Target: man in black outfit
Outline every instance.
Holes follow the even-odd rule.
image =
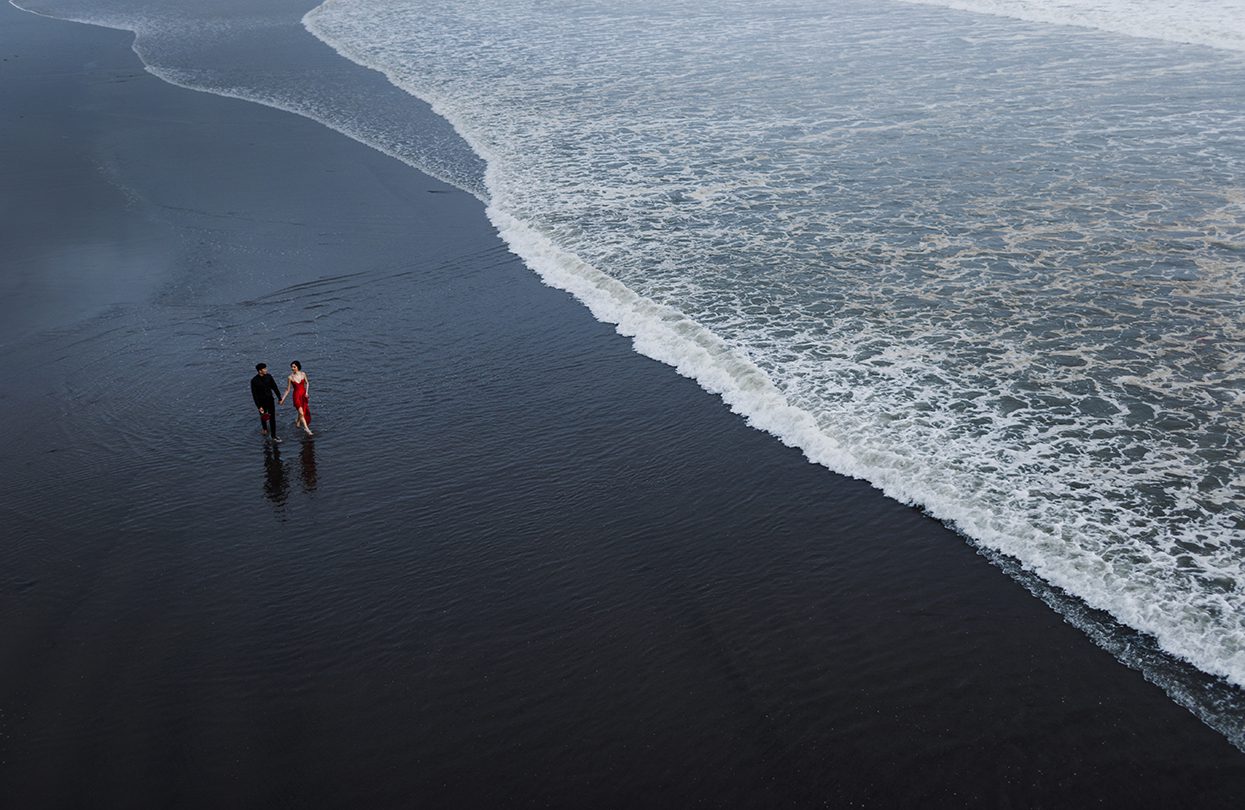
[[[251,391],[254,402],[258,409],[261,421],[261,428],[265,436],[270,436],[274,442],[281,442],[277,435],[277,429],[275,409],[276,404],[275,397],[279,395],[279,389],[277,383],[267,372],[267,365],[261,362],[256,365],[257,374],[251,379]]]

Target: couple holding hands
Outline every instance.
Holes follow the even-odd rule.
[[[262,433],[276,442],[282,441],[277,435],[275,412],[275,404],[283,404],[287,395],[293,390],[293,404],[297,412],[295,426],[302,428],[308,436],[314,435],[309,427],[310,417],[308,394],[308,379],[298,360],[290,362],[291,373],[288,377],[286,389],[274,403],[274,398],[278,393],[278,387],[274,379],[267,372],[267,365],[261,362],[256,365],[257,374],[251,380],[252,397],[260,415]]]

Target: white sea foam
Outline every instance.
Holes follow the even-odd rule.
[[[409,95],[379,81],[380,88],[361,85],[354,76],[345,76],[330,63],[309,76],[296,58],[289,59],[287,71],[273,71],[273,65],[283,65],[282,48],[305,52],[306,32],[291,16],[243,2],[226,13],[213,5],[171,9],[153,0],[118,0],[106,3],[78,0],[8,0],[16,8],[33,14],[134,33],[132,48],[147,72],[178,87],[257,103],[308,118],[484,199],[481,164],[442,119],[410,109]]]
[[[1142,84],[1193,71],[1219,93],[1241,77],[1240,64],[1206,64],[1180,52],[1100,51],[1002,27],[973,29],[975,54],[923,45],[946,15],[896,29],[893,17],[863,4],[829,10],[806,2],[759,10],[742,3],[712,13],[694,5],[431,3],[416,10],[387,0],[330,0],[305,18],[306,27],[347,56],[433,104],[488,161],[489,215],[513,248],[550,283],[569,290],[649,354],[697,380],[750,420],[833,470],[867,479],[900,501],[918,504],[985,546],[1013,556],[1046,580],[1156,637],[1165,649],[1239,685],[1245,683],[1245,581],[1240,488],[1241,374],[1225,347],[1245,337],[1238,307],[1242,218],[1228,184],[1245,156],[1239,145],[1206,137],[1241,126],[1241,105],[1172,106]],[[1179,150],[1214,152],[1223,174],[1195,179]],[[1092,95],[1082,106],[1068,86]]]
[[[959,10],[997,15],[1034,22],[1085,27],[1139,37],[1194,44],[1245,52],[1245,0],[901,0],[905,2],[939,6]]]

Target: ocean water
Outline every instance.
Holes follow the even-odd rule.
[[[904,0],[906,1],[1063,26],[1079,26],[1145,38],[1203,45],[1240,51],[1245,49],[1245,2],[1239,0],[1060,0]]]
[[[187,7],[181,15],[139,0],[104,4],[31,0],[34,11],[137,31],[136,50],[154,73],[177,83],[299,111],[478,194],[510,247],[550,284],[569,290],[636,345],[714,392],[750,421],[833,471],[861,478],[948,523],[1063,613],[1098,640],[1243,747],[1239,708],[1245,680],[1245,210],[1245,15],[1224,15],[1229,4],[1185,3],[1174,26],[1160,5],[1126,2],[1044,5],[1022,3],[778,2],[557,2],[330,0],[306,14],[304,27],[341,55],[389,79],[363,92],[326,72],[253,70],[246,55],[307,33],[248,4]],[[422,100],[462,137],[412,134],[412,115]]]
[[[307,16],[308,28],[360,64],[374,66],[448,117],[487,161],[490,214],[516,252],[636,338],[638,347],[701,381],[753,421],[833,470],[867,479],[899,500],[918,504],[982,545],[1015,558],[1043,579],[1157,638],[1166,650],[1238,685],[1245,685],[1244,367],[1239,350],[1245,334],[1245,59],[1233,52],[1016,24],[1010,20],[876,3],[438,3],[332,0]]]

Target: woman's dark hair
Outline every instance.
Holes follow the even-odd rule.
[[[295,367],[296,369],[300,371],[302,370],[301,363],[297,360],[293,360],[292,362],[291,360],[291,365]]]
[[[255,367],[257,372],[261,371],[267,368],[266,363],[257,363]]]

